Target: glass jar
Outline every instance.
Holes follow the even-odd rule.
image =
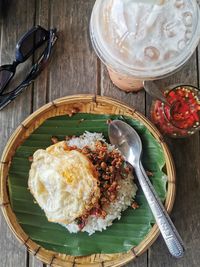
[[[181,137],[185,137],[189,136],[193,134],[200,129],[200,91],[196,87],[189,85],[180,85],[164,92],[166,99],[169,105],[165,104],[159,100],[153,101],[151,108],[151,121],[155,124],[162,134],[167,135],[174,138]]]

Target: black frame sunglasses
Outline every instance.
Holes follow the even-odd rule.
[[[23,35],[19,41],[16,46],[16,59],[13,63],[8,65],[4,65],[0,67],[0,110],[1,110],[17,97],[27,86],[31,84],[46,66],[48,62],[54,45],[57,39],[56,29],[51,29],[48,31],[38,25],[31,28],[28,32]],[[45,43],[47,41],[47,45],[43,52],[37,61],[32,67],[29,73],[25,78],[23,82],[22,82],[13,90],[7,93],[4,92],[6,88],[16,73],[16,69],[18,65],[24,62],[41,46]]]

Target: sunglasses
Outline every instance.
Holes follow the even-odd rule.
[[[28,32],[23,35],[19,41],[16,46],[16,59],[13,63],[8,65],[4,65],[0,67],[0,110],[1,110],[17,97],[27,86],[31,84],[46,66],[48,62],[54,45],[57,39],[56,32],[58,31],[55,29],[51,29],[48,31],[40,26],[35,26],[28,31]],[[8,85],[16,73],[16,69],[18,65],[24,62],[40,47],[47,42],[47,44],[44,50],[38,59],[31,68],[30,72],[28,74],[22,82],[13,90],[7,93],[5,91]]]

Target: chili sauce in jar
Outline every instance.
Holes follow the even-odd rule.
[[[170,90],[165,90],[164,94],[169,105],[164,103],[159,100],[154,101],[151,108],[151,118],[153,122],[157,127],[164,135],[168,135],[172,137],[185,137],[189,136],[193,134],[200,129],[200,91],[196,87],[188,85],[182,85],[174,88]]]

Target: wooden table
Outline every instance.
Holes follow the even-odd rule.
[[[143,90],[136,94],[127,94],[117,89],[111,82],[105,68],[97,58],[92,48],[89,38],[88,24],[94,0],[56,0],[9,0],[0,2],[1,6],[0,11],[1,35],[0,52],[1,64],[11,63],[14,59],[15,45],[21,35],[34,25],[39,24],[47,28],[52,27],[57,27],[59,34],[51,64],[43,72],[37,80],[10,105],[0,112],[0,134],[1,138],[0,151],[2,151],[10,135],[15,129],[27,116],[47,102],[63,96],[82,93],[88,93],[109,96],[122,101],[148,116],[151,99]],[[177,171],[177,193],[172,218],[186,245],[186,252],[184,258],[177,260],[170,256],[161,237],[156,241],[150,249],[135,261],[126,266],[143,267],[176,267],[200,267],[200,234],[200,144],[199,133],[187,139],[167,140],[174,158]],[[7,226],[1,212],[0,217],[0,267],[43,267],[42,263],[27,253],[25,247],[19,244]],[[177,82],[183,82],[199,86],[199,57],[198,49],[183,69],[171,77],[161,81],[162,85],[166,85]],[[23,79],[25,70],[29,70],[32,59],[23,66],[18,68],[17,79]]]

